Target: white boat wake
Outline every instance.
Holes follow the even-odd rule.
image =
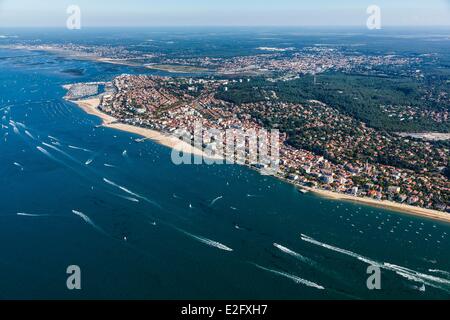
[[[185,231],[178,229],[180,231],[196,240],[209,246],[214,247],[221,250],[231,252],[233,251],[233,249],[219,242],[203,237],[194,235]]]
[[[305,257],[302,255],[288,248],[283,246],[276,243],[273,243],[274,247],[287,254],[294,257],[299,260],[303,262],[312,266],[316,266],[317,264],[316,262],[309,258]]]
[[[95,229],[103,234],[106,234],[105,231],[95,224],[88,216],[81,212],[76,210],[72,210],[72,213],[78,216],[83,219],[86,223],[90,225]]]
[[[32,214],[19,212],[18,214],[17,212],[17,216],[30,217],[47,217],[50,215],[46,214]]]
[[[60,142],[58,141],[60,140],[52,136],[48,135],[48,139],[49,138],[52,140]]]
[[[35,137],[27,130],[25,130],[24,133],[29,137],[34,140],[35,140]]]
[[[15,125],[12,125],[13,129],[13,132],[16,134],[20,134],[19,130],[18,129]]]
[[[42,141],[42,145],[43,145],[56,151],[60,153],[74,162],[79,163],[79,161],[67,153],[60,149],[50,144],[43,142]]]
[[[214,206],[215,203],[220,200],[223,199],[223,196],[220,196],[218,197],[213,200],[212,201],[210,204],[211,207]]]
[[[24,169],[24,168],[20,163],[16,162],[13,163],[13,164],[21,169],[22,172]]]
[[[71,145],[68,146],[68,147],[75,150],[80,150],[86,152],[92,152],[91,150],[80,147],[75,146]]]
[[[161,206],[155,202],[151,200],[132,191],[122,186],[121,186],[110,180],[105,178],[103,178],[103,181],[108,184],[115,187],[132,196],[145,201],[159,208],[161,208]]]
[[[253,264],[260,269],[289,279],[295,282],[295,283],[300,284],[320,290],[326,289],[322,286],[318,284],[313,282],[288,273],[275,270],[263,267],[257,264]]]
[[[20,122],[15,121],[14,123],[18,126],[24,129],[27,129],[26,125]]]
[[[353,252],[326,244],[318,241],[308,236],[302,234],[301,237],[302,240],[325,248],[346,255],[357,259],[368,264],[381,267],[382,263],[376,261],[363,256]]]
[[[450,292],[450,280],[441,278],[436,276],[425,274],[408,268],[385,262],[379,262],[363,256],[348,250],[342,249],[316,240],[306,235],[301,234],[301,239],[306,242],[340,253],[357,259],[365,263],[387,270],[394,272],[398,275],[408,280],[437,288],[445,291]]]
[[[139,203],[140,201],[138,199],[134,198],[121,195],[117,195],[119,194],[115,195],[121,198],[132,202]]]
[[[448,278],[450,278],[450,272],[442,270],[436,269],[429,269],[428,271],[432,273],[440,274]]]
[[[38,146],[35,148],[45,155],[50,158],[54,160],[56,160],[47,150],[39,146]]]

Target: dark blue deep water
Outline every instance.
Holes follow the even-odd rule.
[[[62,99],[66,91],[61,86],[68,83],[106,80],[123,73],[141,73],[147,71],[85,61],[78,61],[39,52],[16,51],[1,49],[0,54],[0,115],[1,119],[0,164],[0,299],[45,298],[78,299],[82,298],[145,299],[203,298],[302,299],[416,298],[435,299],[450,298],[450,225],[362,205],[324,199],[310,194],[302,195],[292,186],[239,166],[176,166],[172,164],[169,149],[149,141],[136,144],[134,135],[96,126],[101,122]],[[69,291],[66,286],[68,265],[80,265],[82,277],[82,291]],[[368,264],[381,265],[381,291],[368,291],[366,283]],[[81,73],[73,74],[63,71],[80,68]],[[84,213],[87,221],[72,211]],[[226,252],[220,244],[234,250]],[[93,159],[89,167],[84,163],[89,159]]]

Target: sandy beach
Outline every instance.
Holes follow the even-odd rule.
[[[193,146],[180,140],[176,137],[153,130],[117,122],[117,119],[100,111],[98,107],[100,100],[99,98],[91,98],[93,99],[79,100],[77,101],[69,100],[77,105],[88,114],[94,115],[102,119],[102,125],[111,128],[136,134],[177,151],[187,153],[194,155],[207,157],[204,151],[193,147]],[[306,187],[300,188],[313,193],[330,199],[356,202],[371,206],[378,207],[431,219],[450,223],[450,214],[435,210],[417,207],[385,200],[377,200],[370,198],[357,197],[345,194],[324,190]],[[280,178],[289,183],[293,182]]]
[[[355,202],[374,207],[382,208],[407,214],[444,222],[450,223],[450,214],[436,210],[418,207],[409,205],[386,200],[377,200],[366,197],[359,197],[341,193],[308,187],[304,186],[300,186],[285,178],[276,175],[277,178],[295,186],[301,190],[304,190],[325,198],[334,200]]]
[[[67,100],[69,101],[76,104],[83,110],[87,113],[93,115],[94,115],[102,119],[103,123],[101,124],[106,125],[107,125],[117,121],[117,119],[100,111],[97,107],[98,107],[100,103],[100,99],[98,98],[90,98],[92,99],[80,100]]]
[[[339,200],[350,201],[372,206],[378,207],[400,212],[414,215],[431,219],[445,222],[450,223],[450,214],[443,212],[435,210],[418,207],[386,200],[376,200],[371,198],[363,197],[358,197],[341,193],[324,190],[305,187],[300,188],[330,199]]]
[[[94,115],[102,119],[102,125],[106,127],[128,132],[136,134],[144,138],[150,139],[155,142],[168,147],[176,151],[197,156],[199,156],[211,159],[221,159],[218,157],[211,157],[204,152],[204,151],[194,147],[188,143],[184,142],[176,137],[171,135],[162,133],[158,131],[117,122],[117,119],[109,115],[102,112],[98,109],[100,102],[100,98],[90,98],[92,99],[78,100],[68,100],[77,105],[88,114]]]

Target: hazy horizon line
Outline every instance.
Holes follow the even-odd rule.
[[[367,29],[366,25],[148,25],[138,26],[122,25],[100,26],[87,25],[76,31],[81,31],[84,29],[93,29],[124,28],[128,29],[151,28],[352,28]],[[446,25],[403,25],[384,25],[380,30],[369,30],[372,31],[382,31],[383,29],[396,28],[448,28],[450,31],[450,24]],[[65,27],[57,26],[53,25],[43,26],[21,25],[13,26],[4,26],[0,25],[0,28],[22,28],[45,29],[68,29]]]

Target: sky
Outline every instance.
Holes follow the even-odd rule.
[[[69,5],[78,5],[81,10],[81,27],[105,27],[124,26],[133,27],[156,26],[365,26],[369,15],[365,12],[370,5],[378,5],[381,10],[382,26],[450,26],[450,0],[302,0],[145,0],[0,0],[0,27],[65,27],[68,16],[66,10]]]

